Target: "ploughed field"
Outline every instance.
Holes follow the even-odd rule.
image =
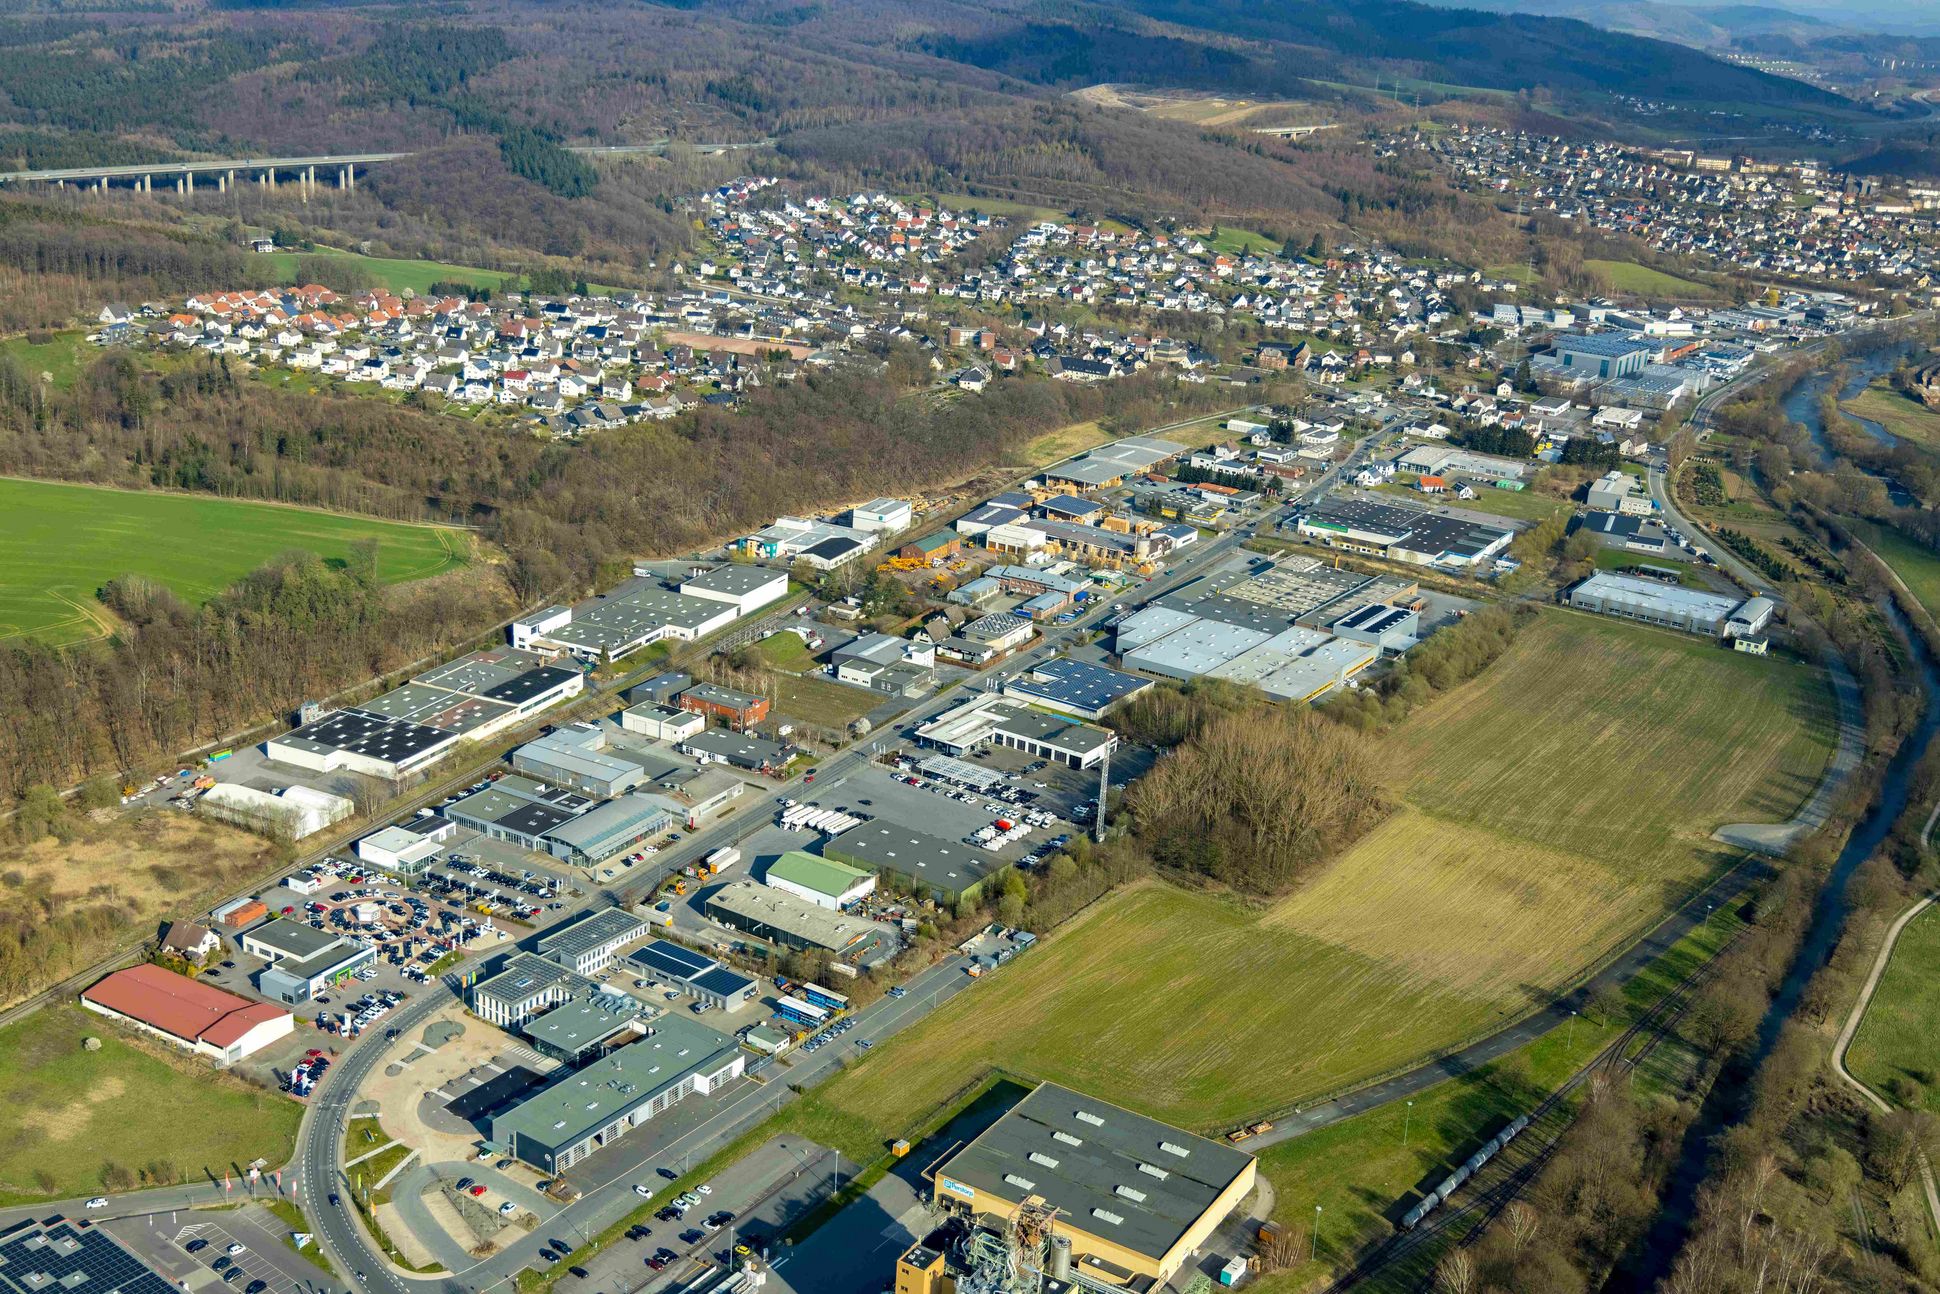
[[[1196,1130],[1215,1131],[1390,1071],[1515,1019],[1640,934],[1735,858],[1708,837],[1722,823],[1785,820],[1815,785],[1833,744],[1834,708],[1823,673],[1787,661],[1730,653],[1712,642],[1565,611],[1545,612],[1485,674],[1419,711],[1384,739],[1397,812],[1306,886],[1270,904],[1144,882],[1104,899],[983,984],[871,1053],[820,1095],[834,1108],[895,1136],[986,1068],[1057,1081]]]

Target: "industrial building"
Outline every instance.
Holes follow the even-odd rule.
[[[851,527],[873,533],[892,533],[907,529],[913,518],[912,505],[907,501],[884,497],[854,507],[849,514]]]
[[[1108,730],[1039,711],[1020,699],[985,694],[972,698],[917,729],[916,741],[957,757],[986,744],[1000,745],[1080,769],[1091,768],[1105,760],[1116,747],[1116,737]]]
[[[53,1291],[85,1291],[106,1294],[174,1294],[178,1286],[104,1230],[87,1221],[56,1217],[20,1221],[0,1233],[0,1290],[7,1294],[49,1294]]]
[[[647,779],[642,766],[604,753],[609,742],[605,730],[597,725],[573,725],[559,729],[514,748],[509,761],[514,770],[547,783],[568,788],[598,799],[612,798],[635,788]]]
[[[1197,1136],[1051,1083],[1043,1084],[935,1169],[934,1201],[940,1209],[1001,1230],[1027,1204],[1049,1218],[1047,1270],[1066,1268],[1090,1282],[1117,1289],[1140,1281],[1167,1282],[1200,1250],[1256,1185],[1255,1157],[1228,1145]]]
[[[584,690],[583,673],[548,665],[541,657],[521,650],[500,648],[472,653],[422,673],[403,686],[357,706],[324,715],[264,744],[265,753],[272,759],[320,773],[347,771],[394,781],[423,768],[450,752],[459,741],[484,739]]]
[[[630,955],[629,960],[656,981],[668,983],[709,1006],[730,1011],[736,1010],[755,999],[758,986],[753,979],[721,964],[712,958],[663,939],[656,939]]]
[[[831,910],[844,909],[873,893],[876,887],[876,876],[830,859],[792,849],[770,864],[763,879],[763,884],[818,907]]]
[[[294,1020],[288,1011],[266,1003],[251,1001],[152,964],[142,964],[113,972],[81,993],[79,1002],[86,1010],[124,1022],[170,1043],[225,1065],[240,1060],[294,1031]]]
[[[1451,446],[1431,444],[1411,448],[1394,461],[1398,470],[1424,476],[1462,476],[1492,481],[1518,481],[1525,473],[1525,465],[1510,459],[1472,453]]]
[[[684,816],[680,806],[654,793],[632,793],[607,801],[546,831],[542,838],[545,851],[557,859],[586,869],[673,830]]]
[[[570,925],[541,937],[534,946],[538,955],[583,976],[593,976],[611,964],[618,950],[646,933],[648,926],[643,919],[617,908],[604,908],[589,913]]]
[[[526,1021],[520,1031],[540,1053],[569,1065],[579,1065],[592,1056],[645,1035],[647,1024],[639,1004],[617,994],[608,993],[568,1000]]]
[[[497,972],[470,987],[470,1004],[472,1012],[487,1022],[503,1028],[516,1028],[532,1017],[565,1001],[605,994],[622,996],[562,965],[528,952],[517,952],[508,957]]]
[[[894,948],[896,937],[890,926],[797,896],[794,890],[742,881],[719,888],[704,899],[705,914],[724,925],[777,945],[798,950],[819,949],[845,956],[873,936],[881,947]],[[873,889],[876,879],[872,873],[863,873]]]
[[[1599,571],[1567,591],[1568,604],[1587,610],[1638,620],[1686,632],[1724,638],[1734,614],[1760,598],[1748,601],[1663,583]],[[1751,618],[1758,621],[1757,627],[1746,632],[1756,633],[1770,618],[1768,601],[1761,617],[1758,609],[1751,608]]]
[[[547,1174],[562,1171],[615,1141],[691,1093],[713,1094],[744,1072],[744,1055],[732,1039],[684,1018],[669,1016],[656,1020],[644,1037],[608,1051],[583,1068],[570,1071],[491,1119],[491,1141],[525,1163]]]
[[[352,815],[356,805],[348,798],[296,784],[272,793],[237,783],[217,783],[196,802],[198,812],[265,834],[285,836],[298,841]]]
[[[509,776],[446,807],[445,815],[458,825],[490,837],[538,852],[546,852],[545,835],[590,808],[594,801],[576,792],[546,787],[523,777]]]
[[[552,607],[514,622],[510,630],[513,647],[539,651],[564,652],[591,663],[618,658],[660,640],[692,641],[729,624],[757,604],[754,600],[772,586],[772,582],[715,573],[693,576],[675,588],[647,575],[623,581],[608,593],[567,608]]]
[[[843,526],[810,518],[783,516],[763,529],[736,541],[737,548],[746,556],[788,563],[801,562],[819,570],[830,570],[873,550],[880,542],[878,532],[855,526]]]
[[[369,943],[320,930],[296,920],[272,920],[241,935],[242,951],[269,963],[258,973],[257,988],[265,996],[296,1007],[330,988],[343,983],[358,968],[376,962],[377,949]]]
[[[1326,545],[1414,564],[1461,571],[1475,570],[1507,547],[1514,535],[1510,530],[1416,508],[1365,500],[1326,498],[1306,509],[1296,523],[1297,532]]]
[[[679,585],[678,591],[685,596],[726,603],[734,607],[738,616],[744,616],[786,595],[788,580],[785,572],[744,564],[731,564],[710,570],[697,572]]]
[[[1601,333],[1584,335],[1560,335],[1555,338],[1552,350],[1557,365],[1566,370],[1600,379],[1611,378],[1641,372],[1656,352],[1656,347],[1623,334]]]
[[[1101,719],[1120,704],[1152,687],[1151,680],[1085,662],[1059,657],[1040,663],[1005,680],[1002,694],[1089,720]]]
[[[1654,511],[1654,505],[1648,494],[1637,492],[1640,483],[1636,477],[1618,470],[1613,470],[1589,485],[1586,497],[1587,506],[1592,510],[1645,516]]]
[[[620,719],[623,730],[667,742],[677,742],[703,730],[706,726],[706,716],[651,701],[644,701],[633,705],[622,711]]]
[[[770,699],[712,683],[700,683],[681,693],[677,700],[678,708],[702,715],[709,720],[718,719],[737,732],[742,732],[768,719],[770,708]]]
[[[795,750],[780,743],[747,734],[711,729],[692,735],[675,748],[704,764],[721,763],[758,772],[767,773],[785,768],[798,754]]]
[[[362,861],[396,875],[410,876],[422,872],[437,855],[445,842],[456,833],[457,825],[446,817],[427,811],[402,823],[385,826],[357,841],[354,850]]]
[[[826,858],[893,877],[899,889],[952,904],[965,897],[975,902],[987,878],[1011,866],[993,853],[956,842],[950,842],[879,819],[856,826],[822,845]]]
[[[1374,602],[1360,607],[1332,623],[1328,628],[1337,636],[1351,641],[1370,644],[1389,651],[1402,652],[1414,646],[1418,637],[1421,616],[1416,611]]]

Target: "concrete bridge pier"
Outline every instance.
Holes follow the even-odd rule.
[[[140,177],[135,186],[137,190],[145,194],[151,192],[152,184],[152,177],[145,174]]]
[[[233,178],[233,172],[225,172],[217,174],[218,194],[226,193]]]
[[[186,195],[192,196],[195,191],[195,177],[194,172],[185,170],[183,175],[184,189]]]
[[[104,193],[107,186],[107,181],[105,176],[101,176],[96,179],[94,188],[97,193]]]

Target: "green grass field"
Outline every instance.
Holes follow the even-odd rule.
[[[1539,522],[1573,506],[1566,501],[1534,490],[1512,491],[1489,487],[1476,489],[1476,498],[1471,500],[1459,499],[1452,495],[1424,496],[1419,490],[1407,485],[1388,483],[1377,487],[1378,492],[1396,495],[1420,506],[1438,507],[1444,506],[1494,515],[1513,520]]]
[[[1853,1074],[1879,1094],[1895,1099],[1894,1082],[1909,1079],[1918,1084],[1921,1107],[1940,1114],[1940,1050],[1934,1043],[1940,1032],[1940,908],[1929,907],[1905,927],[1849,1050],[1846,1063]]]
[[[1821,674],[1794,665],[1722,651],[1710,643],[1620,622],[1549,612],[1485,675],[1419,712],[1386,740],[1399,809],[1307,886],[1265,907],[1151,883],[1108,897],[1052,935],[1028,957],[880,1048],[823,1093],[829,1106],[890,1136],[989,1066],[1058,1081],[1198,1130],[1213,1130],[1389,1071],[1519,1016],[1634,937],[1726,860],[1707,835],[1726,821],[1783,819],[1814,785],[1830,748],[1831,704]]]
[[[824,728],[841,728],[854,719],[866,714],[885,698],[860,688],[819,678],[807,678],[781,675],[776,678],[775,710],[778,715]]]
[[[1858,538],[1868,545],[1903,581],[1916,599],[1936,620],[1940,620],[1940,554],[1915,541],[1900,530],[1880,526],[1863,520],[1848,518],[1846,523]]]
[[[1208,239],[1207,246],[1217,252],[1237,256],[1251,254],[1277,254],[1281,249],[1282,244],[1252,230],[1223,225],[1218,228],[1218,236]]]
[[[815,667],[815,658],[800,636],[785,632],[778,632],[757,642],[752,649],[762,662],[773,668],[795,674],[803,673]]]
[[[1422,1186],[1444,1174],[1511,1119],[1531,1109],[1606,1045],[1633,1019],[1711,957],[1743,924],[1732,912],[1721,912],[1687,935],[1625,987],[1623,1008],[1602,1019],[1592,1012],[1478,1070],[1429,1089],[1410,1102],[1398,1101],[1262,1151],[1259,1166],[1275,1189],[1275,1219],[1287,1226],[1312,1226],[1314,1205],[1322,1206],[1318,1263],[1267,1278],[1257,1288],[1265,1292],[1302,1290],[1370,1236],[1386,1231],[1401,1208],[1419,1198]]]
[[[1940,413],[1893,389],[1890,379],[1882,377],[1876,380],[1852,399],[1843,401],[1841,407],[1848,412],[1878,422],[1891,434],[1914,445],[1928,449],[1940,449]]]
[[[296,284],[301,261],[313,256],[354,265],[366,270],[380,283],[394,292],[410,289],[419,294],[426,293],[433,283],[456,282],[476,287],[504,289],[514,276],[509,273],[425,260],[370,257],[348,252],[324,251],[309,253],[278,251],[254,255],[278,284]]]
[[[1634,262],[1590,259],[1584,261],[1584,266],[1606,282],[1613,291],[1632,293],[1648,297],[1709,297],[1714,295],[1713,289],[1694,281],[1666,273]]]
[[[1709,590],[1708,586],[1688,564],[1667,558],[1653,558],[1647,555],[1629,552],[1619,548],[1604,547],[1598,549],[1593,560],[1596,570],[1621,572],[1640,567],[1676,572],[1678,584],[1684,587]]]
[[[0,1204],[92,1194],[102,1188],[104,1167],[110,1163],[139,1174],[165,1165],[177,1180],[191,1181],[238,1177],[253,1158],[283,1165],[291,1153],[302,1110],[296,1103],[184,1057],[166,1059],[128,1041],[115,1025],[69,1004],[51,1005],[0,1031]],[[87,1036],[101,1039],[101,1050],[89,1053],[82,1045]],[[166,1111],[166,1117],[140,1117],[142,1112]]]
[[[401,582],[437,574],[465,564],[467,539],[460,531],[303,509],[198,496],[122,490],[40,481],[0,478],[0,640],[28,634],[61,643],[97,639],[112,628],[96,597],[99,587],[122,574],[141,574],[166,584],[187,601],[205,601],[263,562],[290,549],[306,549],[329,559],[345,557],[354,541],[369,537],[380,541],[380,573],[386,581]]]
[[[33,343],[23,336],[0,342],[0,353],[17,361],[29,378],[38,381],[46,379],[51,386],[61,389],[71,388],[84,361],[100,351],[85,340],[85,329],[71,329],[52,334],[47,342]]]

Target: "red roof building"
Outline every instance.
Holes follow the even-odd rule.
[[[224,1063],[231,1063],[292,1032],[294,1024],[291,1013],[269,1003],[255,1002],[151,964],[142,964],[112,973],[82,993],[81,1002],[86,1009],[126,1022],[178,1045]]]

